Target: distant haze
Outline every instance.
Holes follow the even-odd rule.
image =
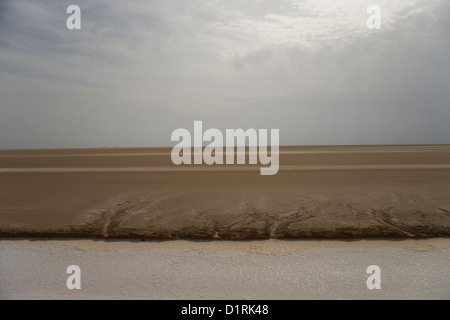
[[[279,128],[281,145],[384,144],[450,144],[450,1],[446,0],[361,0],[248,0],[157,0],[153,1],[13,0],[0,2],[0,148],[38,148],[172,146],[171,133],[177,128],[193,129],[193,120],[201,120],[205,128]],[[66,9],[71,3],[81,7],[81,30],[68,30]],[[368,30],[366,7],[376,3],[381,9],[381,30]]]

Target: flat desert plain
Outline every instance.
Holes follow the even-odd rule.
[[[0,235],[4,237],[64,237],[166,239],[226,239],[230,240],[257,239],[397,237],[433,237],[450,235],[450,145],[428,145],[424,146],[377,146],[281,147],[279,154],[279,172],[271,176],[260,175],[260,165],[174,165],[170,159],[171,148],[31,150],[0,150]]]
[[[151,149],[0,150],[0,244],[0,299],[122,299],[126,298],[159,299],[450,299],[450,276],[448,262],[450,257],[450,145],[422,146],[281,147],[279,172],[272,176],[260,175],[260,165],[172,165],[169,148]],[[76,264],[81,268],[81,290],[67,290],[67,267]],[[368,290],[366,267],[377,264],[381,271],[381,290]],[[181,239],[174,241],[139,241],[143,239]],[[216,241],[216,239],[245,240],[250,241]]]

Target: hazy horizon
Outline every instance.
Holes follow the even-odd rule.
[[[279,129],[281,146],[382,145],[450,144],[450,41],[450,2],[443,0],[386,1],[320,0],[183,1],[179,0],[124,3],[120,1],[45,1],[17,0],[0,2],[0,149],[97,148],[172,147],[171,132],[179,127],[193,131],[193,120],[202,120],[204,128],[233,129]],[[366,27],[367,7],[374,4],[381,8],[381,30],[370,30]],[[81,8],[81,30],[68,30],[66,8],[74,3]]]

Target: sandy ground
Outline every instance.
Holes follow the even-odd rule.
[[[450,299],[450,238],[437,238],[418,240],[363,240],[351,241],[307,240],[223,241],[172,241],[154,242],[98,240],[0,240],[0,299],[294,299]],[[366,285],[367,267],[374,264],[379,266],[381,271],[381,290],[369,290]],[[69,290],[66,286],[68,265],[78,265],[81,270],[81,290]]]
[[[285,147],[280,149],[280,170],[276,176],[260,176],[259,171],[260,165],[252,166],[225,165],[212,167],[204,165],[176,166],[170,162],[170,149],[107,149],[0,151],[0,235],[4,237],[16,236],[137,238],[156,239],[263,239],[274,238],[425,237],[450,236],[450,145],[437,146],[365,146],[343,147]]]

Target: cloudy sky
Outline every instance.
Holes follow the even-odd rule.
[[[0,148],[107,147],[174,146],[169,137],[175,128],[186,128],[192,131],[194,120],[202,120],[204,128],[279,128],[280,142],[285,145],[405,144],[450,143],[450,0],[440,0],[155,0],[149,1],[89,0],[1,0],[0,5]],[[367,6],[375,4],[381,8],[381,30],[370,30],[366,28]],[[71,3],[81,7],[81,30],[68,30],[66,9]]]

